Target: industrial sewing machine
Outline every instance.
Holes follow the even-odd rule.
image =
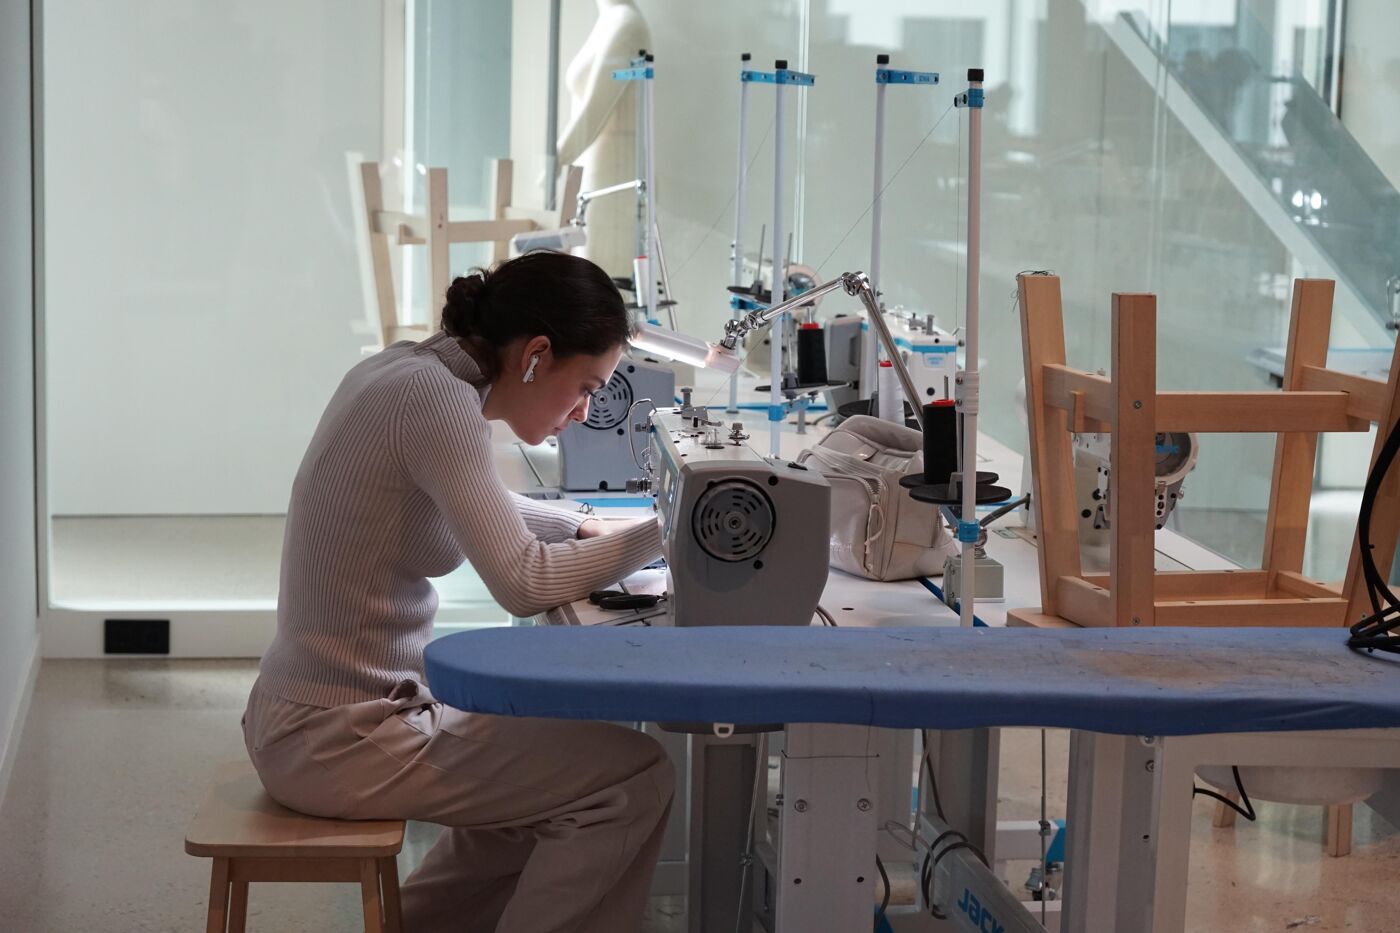
[[[686,406],[653,412],[647,430],[650,438],[647,457],[662,523],[663,551],[668,567],[669,616],[676,626],[727,625],[810,625],[827,579],[829,558],[830,486],[820,473],[780,458],[763,457],[749,447],[741,423],[726,428],[705,418],[706,409]]]
[[[638,400],[650,399],[654,405],[667,406],[674,400],[675,376],[671,368],[654,360],[624,357],[606,385],[593,395],[586,421],[572,423],[558,436],[561,488],[572,491],[623,490],[628,480],[641,476],[640,459],[645,445],[631,429],[636,420],[628,417]],[[647,408],[638,408],[637,417],[643,420]]]
[[[1072,434],[1076,501],[1081,505],[1079,527],[1082,559],[1087,567],[1097,570],[1107,570],[1109,563],[1112,517],[1110,506],[1110,489],[1113,475],[1110,453],[1110,435],[1098,433]],[[1183,484],[1196,463],[1199,451],[1197,434],[1185,432],[1164,432],[1156,434],[1153,490],[1155,527],[1162,530],[1183,494]]]
[[[898,307],[886,312],[892,320],[890,328],[901,355],[920,394],[917,400],[909,400],[914,404],[925,404],[930,401],[952,398],[958,369],[958,338],[952,333],[938,326],[934,314],[908,311]]]

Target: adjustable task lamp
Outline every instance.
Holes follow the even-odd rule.
[[[636,348],[700,367],[732,374],[739,366],[739,344],[749,332],[770,325],[787,312],[810,303],[832,291],[843,288],[848,295],[859,297],[882,344],[889,354],[906,397],[917,398],[917,390],[880,312],[876,295],[867,276],[862,272],[846,273],[784,302],[754,311],[726,322],[725,335],[719,342],[713,343],[674,331],[645,324],[638,325],[629,341]],[[923,412],[914,405],[914,416],[922,428]],[[775,422],[772,430],[779,430]]]

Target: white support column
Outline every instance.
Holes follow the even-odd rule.
[[[1069,758],[1069,791],[1066,816],[1066,859],[1063,892],[1062,929],[1066,933],[1085,933],[1115,929],[1117,885],[1123,817],[1123,780],[1124,758],[1129,737],[1100,735],[1076,731],[1071,734]]]
[[[1189,740],[1158,739],[1155,750],[1155,775],[1148,833],[1151,847],[1151,859],[1146,868],[1152,872],[1149,894],[1143,906],[1146,910],[1141,929],[1148,933],[1183,933],[1186,929],[1186,903],[1195,765],[1187,748],[1177,748],[1181,744],[1189,744]]]
[[[1062,929],[1069,933],[1091,933],[1105,929],[1149,932],[1158,838],[1152,823],[1159,750],[1151,740],[1136,736],[1119,736],[1073,732],[1071,737],[1068,809],[1066,816],[1066,859]],[[1190,781],[1188,776],[1186,794],[1187,820],[1185,828],[1189,833]]]
[[[869,278],[878,298],[880,290],[881,239],[882,231],[882,211],[883,205],[881,195],[884,185],[885,102],[887,85],[883,82],[876,82],[874,145],[874,173],[871,218],[872,228]],[[869,399],[876,388],[878,371],[879,345],[872,323],[864,335],[862,350],[859,399]]]
[[[783,164],[785,152],[784,137],[784,92],[783,73],[786,69],[786,62],[780,59],[775,65],[775,120],[773,132],[775,143],[773,250],[771,284],[772,304],[776,305],[784,302],[786,279],[783,254],[785,247]],[[776,457],[780,454],[780,436],[782,421],[773,415],[782,405],[782,344],[785,323],[788,315],[785,313],[770,323],[770,414],[770,455]]]
[[[646,236],[647,244],[646,256],[648,260],[644,267],[647,273],[647,281],[645,285],[647,320],[659,320],[657,284],[658,258],[656,235],[655,141],[655,133],[653,79],[647,76],[641,82],[645,127]],[[650,55],[644,65],[650,71],[654,66]]]
[[[980,68],[969,71],[968,112],[969,122],[966,317],[966,345],[964,371],[959,378],[960,397],[958,406],[963,415],[963,454],[961,462],[962,481],[961,492],[962,498],[961,519],[963,523],[976,521],[977,423],[979,388],[978,378],[980,263],[980,226],[982,78]],[[960,619],[963,627],[973,626],[975,583],[975,542],[963,541],[959,574]]]
[[[912,827],[914,777],[915,769],[914,730],[878,729],[874,731],[875,747],[880,758],[877,826],[882,827],[890,820],[904,827]],[[877,851],[888,866],[898,860],[908,861],[909,852],[906,842],[887,833],[878,833]]]
[[[775,933],[811,933],[822,929],[844,933],[870,929],[880,880],[876,864],[876,766],[879,758],[871,752],[873,737],[868,727],[807,724],[788,725],[782,761],[782,794],[777,851]]]
[[[751,57],[748,53],[743,53],[741,60],[738,145],[734,235],[732,244],[733,271],[731,284],[738,287],[745,286],[744,271],[743,224],[745,213],[747,190],[748,105],[749,87],[750,82],[744,79],[743,72],[747,70]],[[727,412],[733,414],[738,412],[738,372],[729,377],[729,398]],[[735,320],[743,315],[736,307],[732,313]]]

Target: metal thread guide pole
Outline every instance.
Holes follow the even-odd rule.
[[[964,366],[957,376],[956,408],[962,414],[961,507],[958,535],[962,547],[959,586],[961,626],[972,627],[974,619],[976,547],[981,532],[976,513],[977,489],[977,425],[979,390],[978,352],[979,328],[981,137],[981,119],[984,102],[983,69],[968,69],[968,90],[954,101],[968,110],[968,159],[967,180],[968,190],[967,217],[966,342]]]
[[[545,206],[548,211],[557,209],[558,158],[557,153],[558,136],[559,70],[561,0],[551,0],[549,18],[549,44],[546,139],[545,186]]]
[[[875,77],[876,90],[874,144],[874,171],[871,216],[872,222],[870,267],[868,275],[877,295],[881,295],[880,289],[882,220],[884,180],[885,92],[889,84],[938,85],[939,73],[894,70],[889,68],[890,56],[882,53],[877,55]],[[862,355],[859,373],[859,399],[870,399],[876,387],[880,349],[872,329],[870,337],[862,341]],[[911,407],[917,406],[917,399],[909,399]],[[883,312],[884,305],[882,300],[880,306]]]
[[[654,85],[653,54],[646,54],[645,77],[641,85],[645,125],[645,149],[646,247],[647,262],[643,266],[646,272],[646,302],[648,321],[659,320],[658,312],[657,271],[652,264],[658,261],[656,226]]]
[[[743,226],[747,189],[747,142],[748,90],[750,82],[746,77],[752,56],[748,52],[741,54],[740,79],[739,125],[736,191],[735,198],[735,223],[732,247],[733,271],[731,284],[738,288],[745,285],[743,270]],[[729,397],[726,411],[731,414],[738,413],[738,371],[729,378]],[[732,316],[736,319],[743,314],[736,295],[731,297]]]
[[[646,194],[644,190],[644,183],[646,156],[645,151],[645,121],[644,106],[641,96],[641,90],[637,89],[637,108],[634,135],[635,148],[634,169],[634,177],[643,183],[637,188],[634,208],[634,256],[644,255],[646,248],[646,236],[644,232],[646,213]],[[638,50],[637,56],[630,61],[629,70],[634,71],[645,67],[647,50],[643,48]],[[639,306],[643,301],[640,284],[634,281],[634,296]]]
[[[774,130],[775,147],[773,241],[773,259],[771,277],[771,301],[773,305],[781,304],[785,299],[786,270],[782,268],[781,251],[785,233],[783,172],[784,150],[784,85],[781,80],[775,80],[775,117]],[[770,329],[770,402],[769,407],[770,435],[770,456],[779,456],[781,426],[786,414],[782,401],[782,371],[781,358],[782,330],[786,320],[779,318]],[[787,60],[776,60],[775,65],[775,79],[783,75],[787,69]]]
[[[633,270],[633,289],[638,303],[643,306],[645,320],[652,324],[659,324],[659,305],[656,273],[652,264],[659,261],[655,210],[654,107],[653,81],[654,77],[654,56],[642,50],[629,68],[611,72],[614,80],[639,81],[638,156],[641,185],[638,193],[644,198],[638,251]]]
[[[775,85],[775,115],[774,130],[775,148],[773,243],[773,256],[771,280],[772,305],[777,306],[785,300],[787,272],[784,261],[779,259],[779,251],[786,240],[783,174],[785,148],[784,141],[784,92],[786,85],[809,86],[815,82],[812,75],[789,70],[787,60],[780,59],[775,61],[775,70],[771,79]],[[770,424],[770,455],[776,457],[779,453],[781,426],[788,410],[783,402],[782,337],[786,323],[785,316],[773,322],[770,334],[770,399],[768,417]]]

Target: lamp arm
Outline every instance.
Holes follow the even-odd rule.
[[[916,388],[880,310],[877,295],[866,274],[862,272],[846,273],[777,305],[750,312],[742,317],[726,322],[726,333],[720,345],[729,350],[734,350],[741,339],[751,331],[766,326],[786,312],[810,303],[823,296],[838,289],[844,289],[848,295],[859,297],[873,329],[884,347],[893,366],[921,431],[923,427],[923,414]]]
[[[645,179],[637,179],[598,189],[579,193],[576,200],[576,209],[573,223],[578,226],[585,226],[585,215],[588,204],[592,201],[606,196],[633,190],[646,191]]]

